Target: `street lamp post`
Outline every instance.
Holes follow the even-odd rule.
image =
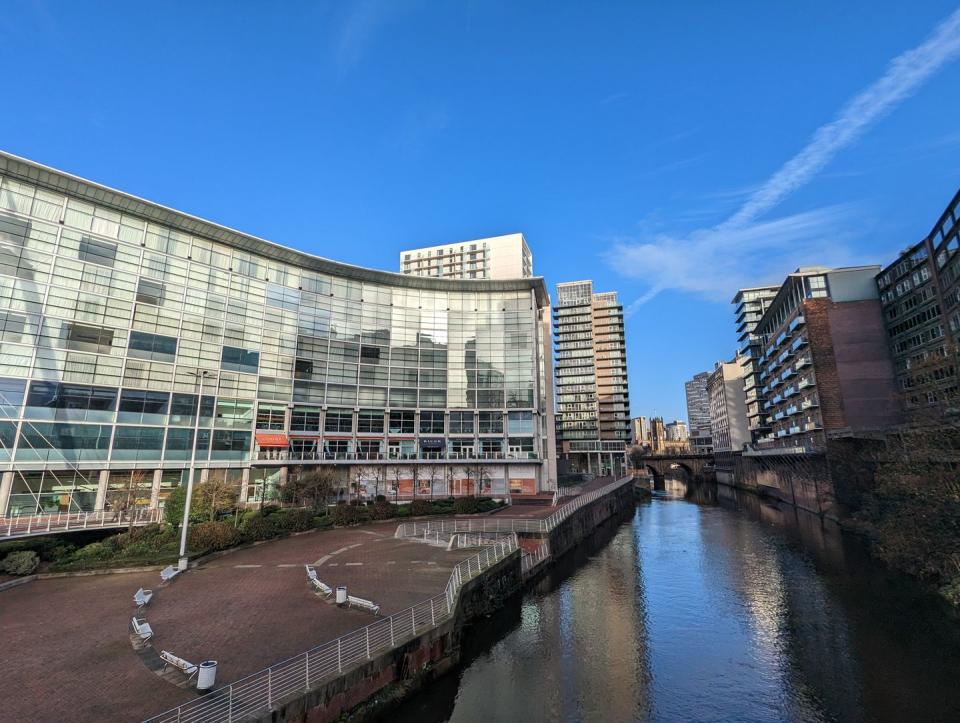
[[[179,569],[186,570],[188,563],[186,552],[186,546],[188,531],[189,518],[196,468],[196,451],[198,442],[203,391],[203,382],[210,372],[205,370],[198,372],[194,372],[190,374],[199,378],[199,390],[194,429],[189,475],[182,524],[179,554]]]

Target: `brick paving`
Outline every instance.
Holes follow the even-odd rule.
[[[38,580],[0,593],[0,720],[136,721],[196,697],[196,692],[171,685],[146,668],[131,647],[128,634],[129,620],[136,610],[131,597],[140,585],[156,591],[144,614],[155,631],[154,644],[194,663],[213,658],[219,662],[217,684],[235,680],[374,621],[372,614],[338,608],[323,601],[309,587],[303,565],[315,564],[319,578],[332,587],[345,584],[351,594],[375,601],[387,615],[442,592],[454,564],[473,553],[468,550],[453,551],[392,537],[396,522],[314,533],[275,541],[222,556],[185,573],[161,588],[157,572]]]

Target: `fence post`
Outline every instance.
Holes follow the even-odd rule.
[[[337,648],[338,668],[338,672],[342,672],[341,644],[341,640],[339,637],[337,640]]]
[[[370,650],[369,627],[368,625],[365,629],[366,637],[366,647],[368,661],[371,657]]]
[[[414,635],[416,634],[415,619],[415,608],[411,608],[412,629]]]
[[[306,659],[305,670],[305,692],[309,690],[309,659],[310,655],[309,650],[305,655]]]
[[[431,622],[433,627],[437,626],[436,625],[435,615],[434,610],[434,599],[432,598],[430,599],[431,613]]]
[[[392,614],[389,618],[390,627],[390,631],[391,647],[395,647],[394,630],[394,624],[393,617]]]
[[[268,708],[272,709],[272,668],[268,668]]]

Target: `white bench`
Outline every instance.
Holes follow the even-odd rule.
[[[146,620],[140,619],[133,617],[132,620],[132,625],[136,634],[143,640],[146,641],[150,639],[154,634],[149,624]]]
[[[309,565],[305,565],[306,574],[311,581],[317,580],[317,574],[314,566]]]
[[[134,594],[133,600],[138,607],[138,611],[140,610],[149,603],[153,595],[152,590],[141,588]]]
[[[178,568],[174,568],[172,565],[169,565],[160,572],[163,583],[167,583],[174,578],[181,572]]]
[[[333,590],[327,585],[318,579],[314,578],[310,581],[317,589],[320,592],[326,597],[333,595]]]
[[[379,614],[380,607],[372,602],[358,597],[348,595],[348,604],[352,607],[357,607],[362,608],[371,612],[375,615]]]
[[[164,671],[168,665],[172,666],[180,670],[188,676],[188,680],[194,676],[198,671],[198,666],[187,661],[167,651],[161,651],[160,656],[164,661]]]

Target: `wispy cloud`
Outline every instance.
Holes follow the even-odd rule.
[[[618,102],[625,99],[629,97],[629,93],[625,91],[620,91],[611,94],[600,100],[600,104],[605,105]]]
[[[758,219],[781,203],[791,193],[806,184],[844,148],[855,142],[867,129],[917,90],[925,81],[960,54],[960,9],[939,24],[925,42],[893,59],[881,77],[846,103],[833,120],[817,130],[805,147],[749,195],[736,212],[719,225],[677,238],[664,234],[638,241],[620,241],[608,255],[608,261],[618,269],[629,269],[628,275],[649,281],[645,293],[630,306],[634,310],[668,288],[711,296],[729,296],[733,288],[766,276],[767,270],[756,267],[758,257],[775,264],[781,276],[784,268],[814,258],[825,263],[838,263],[838,258],[849,257],[836,235],[845,214],[839,206],[758,223]],[[751,279],[744,279],[748,262]]]
[[[349,9],[339,27],[335,44],[335,60],[338,71],[342,76],[359,63],[381,29],[391,20],[405,10],[413,7],[413,3],[403,3],[390,0],[358,0],[348,5]]]

